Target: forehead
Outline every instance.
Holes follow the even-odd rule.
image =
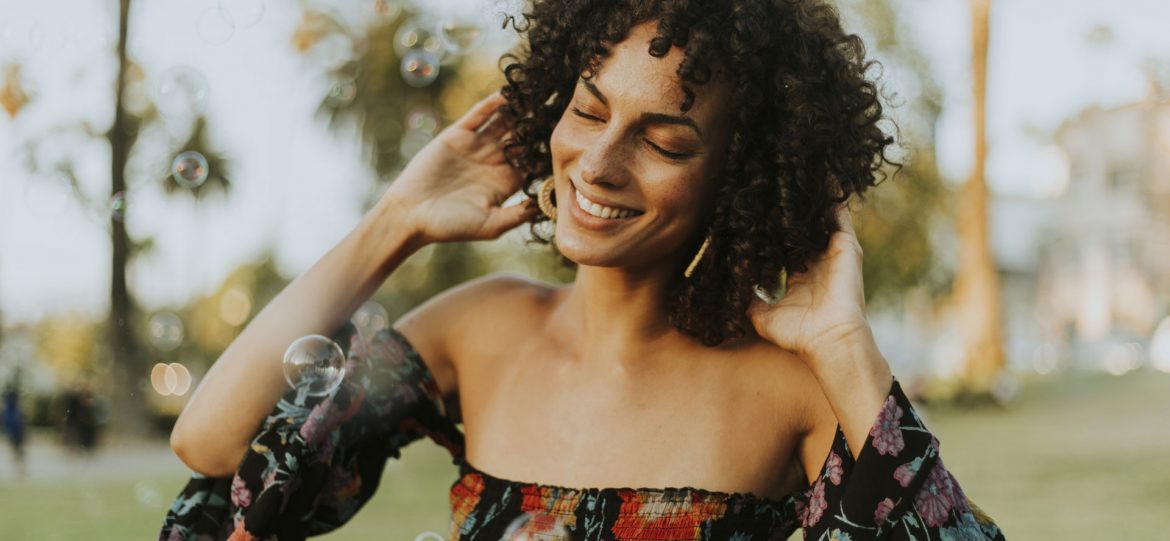
[[[727,106],[729,91],[725,82],[717,77],[704,85],[687,84],[694,97],[691,107],[685,112],[681,112],[686,96],[682,81],[676,72],[686,56],[683,50],[674,46],[663,57],[655,57],[649,54],[650,41],[656,36],[656,22],[650,21],[633,26],[624,40],[609,47],[609,55],[601,60],[597,72],[591,80],[606,96],[612,106],[616,107],[615,100],[649,111],[690,116],[699,121],[721,118]]]

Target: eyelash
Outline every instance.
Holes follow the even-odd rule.
[[[674,160],[681,160],[693,156],[693,153],[684,153],[668,151],[657,145],[648,139],[645,139],[646,144],[664,157]],[[597,122],[602,122],[601,118],[589,114],[574,106],[572,110],[574,114],[584,119]]]

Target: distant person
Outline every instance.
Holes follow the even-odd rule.
[[[19,376],[3,391],[3,417],[5,434],[12,448],[14,463],[19,476],[24,477],[27,473],[24,449],[25,445],[26,427],[25,415],[20,405],[20,389]]]

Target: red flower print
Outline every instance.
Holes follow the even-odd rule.
[[[904,441],[901,433],[900,420],[904,412],[897,404],[894,397],[890,396],[879,414],[877,419],[871,429],[870,434],[874,446],[881,455],[888,454],[895,457],[904,447]]]
[[[889,498],[886,498],[879,502],[874,515],[875,524],[880,525],[885,522],[896,503]]]
[[[825,496],[825,489],[823,479],[818,479],[813,486],[807,507],[804,508],[801,513],[802,523],[804,527],[810,527],[816,524],[822,517],[828,505]]]
[[[233,504],[237,507],[241,507],[245,508],[251,506],[252,496],[250,491],[246,486],[244,480],[237,474],[233,479],[231,489],[231,499]]]
[[[908,487],[910,483],[921,467],[922,460],[921,458],[917,458],[912,461],[897,467],[893,475],[895,479],[899,482],[902,487]]]
[[[939,461],[931,471],[927,479],[916,496],[915,506],[926,524],[932,527],[938,527],[946,522],[949,513],[955,503],[954,498],[954,479]]]
[[[842,460],[836,453],[831,451],[825,467],[826,472],[825,472],[831,482],[835,485],[840,485],[843,474]]]

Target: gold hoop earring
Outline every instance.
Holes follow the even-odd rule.
[[[690,263],[684,271],[684,277],[689,279],[693,275],[694,271],[710,244],[711,240],[711,236],[707,235],[698,251]]]
[[[551,221],[556,221],[556,207],[552,200],[554,193],[555,186],[552,177],[544,182],[539,191],[537,201],[539,207],[543,214]]]

